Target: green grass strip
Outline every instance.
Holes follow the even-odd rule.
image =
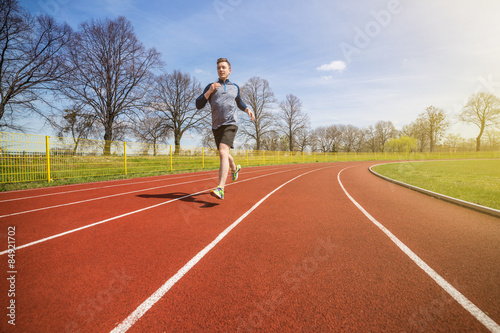
[[[380,165],[373,168],[375,172],[390,178],[412,185],[428,190],[473,203],[496,209],[500,209],[500,159],[492,160],[456,160],[440,161],[408,162]]]

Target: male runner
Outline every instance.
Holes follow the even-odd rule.
[[[232,157],[229,152],[233,146],[234,138],[238,129],[238,109],[245,112],[251,117],[251,121],[255,121],[255,115],[246,105],[241,99],[238,86],[228,80],[231,70],[231,66],[229,62],[226,58],[218,58],[217,63],[218,81],[207,85],[202,94],[197,98],[196,103],[197,110],[206,106],[207,100],[210,104],[212,113],[212,129],[217,147],[219,152],[220,161],[219,176],[219,183],[217,187],[211,191],[212,195],[219,199],[224,199],[224,189],[228,172],[231,168],[233,182],[237,180],[238,174],[241,169],[241,165],[236,165]]]

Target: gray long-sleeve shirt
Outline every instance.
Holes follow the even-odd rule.
[[[225,82],[220,79],[218,81],[221,85],[221,87],[215,90],[210,96],[208,100],[204,96],[206,92],[210,89],[211,84],[207,85],[203,92],[196,100],[196,105],[197,109],[201,109],[206,105],[207,101],[210,102],[212,113],[212,129],[216,129],[223,125],[239,125],[238,109],[245,111],[247,105],[242,100],[239,93],[239,87],[227,79]]]

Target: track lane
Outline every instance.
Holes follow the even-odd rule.
[[[145,188],[139,184],[135,184],[136,190],[128,188],[126,194],[118,191],[121,189],[115,188],[114,196],[101,197],[102,193],[101,189],[96,189],[91,193],[94,197],[101,198],[94,201],[80,201],[81,197],[69,196],[64,198],[69,205],[60,206],[45,210],[35,211],[24,214],[13,215],[0,218],[0,223],[16,224],[23,232],[19,235],[18,244],[25,245],[38,240],[70,231],[79,228],[84,228],[88,225],[96,224],[120,217],[125,214],[131,214],[140,213],[140,210],[146,210],[155,205],[167,204],[182,196],[210,189],[216,184],[216,175],[213,171],[214,178],[204,177],[198,181],[189,177],[188,181],[177,180],[173,183],[168,183],[163,187]],[[247,180],[251,180],[260,177],[272,177],[281,173],[291,172],[304,167],[298,166],[290,166],[286,168],[272,168],[268,171],[264,168],[250,168],[245,170],[243,179],[234,184],[228,184],[229,191],[231,186],[240,184]],[[32,200],[28,200],[24,204],[31,204]],[[178,188],[185,188],[180,192]]]
[[[173,181],[180,179],[186,181],[193,177],[201,177],[214,174],[218,177],[218,170],[209,170],[207,171],[202,171],[168,175],[151,176],[103,181],[64,185],[37,188],[20,190],[8,191],[0,192],[0,203],[11,201],[19,201],[31,199],[35,199],[47,196],[68,195],[75,193],[96,190],[100,190],[104,188],[109,188],[133,186],[144,184],[153,184],[158,182]],[[290,167],[290,165],[269,165],[264,168],[272,171]],[[245,172],[248,173],[260,172],[261,167],[244,167]],[[123,193],[123,190],[118,191]]]
[[[18,201],[37,198],[38,197],[51,196],[81,192],[98,189],[133,185],[141,183],[154,183],[159,181],[172,180],[179,178],[185,179],[185,177],[198,176],[212,171],[207,171],[205,172],[200,172],[180,174],[143,177],[92,182],[44,187],[20,190],[8,191],[0,192],[0,202],[9,201]]]
[[[213,172],[209,174],[204,174],[187,178],[181,178],[156,180],[153,182],[132,182],[128,184],[121,184],[118,186],[105,186],[75,191],[63,191],[56,193],[51,191],[50,195],[42,194],[35,196],[27,197],[26,200],[14,200],[4,199],[0,204],[1,218],[52,209],[63,207],[68,207],[82,203],[96,201],[113,197],[117,197],[144,191],[166,188],[179,185],[217,179],[217,174]]]
[[[467,329],[485,331],[480,324],[431,282],[374,228],[359,211],[348,209],[349,201],[336,185],[330,186],[333,176],[328,174],[316,179],[306,178],[289,184],[270,198],[261,209],[256,210],[187,275],[130,330],[150,328],[154,331],[175,327],[184,332],[204,328],[255,330],[262,329],[317,329],[351,330],[355,328],[377,330],[460,330]],[[275,186],[294,175],[281,174],[229,187],[224,205],[220,205],[206,193],[132,217],[121,218],[119,223],[113,223],[19,251],[19,260],[25,269],[18,288],[26,294],[20,296],[26,312],[19,314],[18,323],[23,323],[25,332],[47,329],[55,331],[108,331],[120,322],[162,283],[236,218]],[[140,199],[159,202],[173,196],[192,193],[193,189],[184,186],[175,192],[156,193]],[[368,188],[362,177],[354,186]],[[355,164],[339,163],[332,170]],[[320,166],[313,165],[305,167],[312,169]]]
[[[23,281],[19,281],[18,288],[23,291],[18,300],[24,311],[19,313],[18,321],[20,329],[26,332],[45,330],[60,331],[69,327],[90,331],[106,327],[110,329],[127,314],[129,309],[164,282],[165,276],[173,275],[180,267],[269,190],[272,186],[301,172],[302,168],[277,174],[270,177],[262,177],[245,183],[245,174],[241,180],[228,188],[228,195],[222,206],[206,192],[196,197],[142,212],[136,216],[127,216],[114,223],[110,223],[86,230],[18,251],[18,259],[23,268]],[[125,279],[127,285],[109,284],[121,273],[131,279]],[[176,193],[192,193],[192,188],[185,185],[176,189]],[[143,200],[164,201],[163,195],[172,195],[166,192]],[[254,196],[243,195],[251,188]]]
[[[357,166],[345,171],[345,186],[354,198],[370,213],[430,266],[496,322],[500,323],[500,309],[497,301],[500,297],[500,291],[498,279],[500,275],[500,219],[439,200],[385,181],[373,175],[365,167]]]
[[[16,192],[16,196],[12,197],[9,192],[0,192],[0,219],[8,216],[5,215],[21,215],[33,210],[40,211],[46,209],[58,208],[57,205],[64,205],[69,206],[93,200],[98,200],[106,198],[106,196],[118,196],[143,190],[152,190],[160,188],[207,180],[216,180],[218,177],[218,171],[210,171],[197,174],[188,174],[184,177],[166,177],[159,179],[137,181],[134,179],[129,179],[126,183],[122,180],[120,184],[108,185],[102,181],[98,187],[89,187],[73,190],[74,185],[61,186],[54,188],[47,188],[39,189],[37,194],[20,191]],[[249,168],[245,168],[245,175],[264,174],[266,169],[269,173],[279,172],[283,170],[290,170],[298,166],[273,166],[265,169],[256,167]],[[24,196],[18,197],[20,192],[24,193]]]
[[[163,186],[172,186],[176,184],[180,181],[186,183],[218,178],[218,170],[210,171],[158,177],[144,178],[136,178],[124,180],[116,180],[107,182],[103,182],[79,184],[58,186],[27,190],[4,192],[0,192],[0,218],[7,214],[11,214],[20,213],[34,209],[50,208],[52,206],[64,204],[70,205],[79,201],[96,199],[97,200],[106,195],[119,195],[125,193],[142,189],[152,189],[159,188]],[[244,168],[246,174],[250,174],[262,172],[258,167],[252,167],[248,168]],[[289,168],[289,166],[270,166],[265,169],[271,172],[279,170]]]
[[[346,197],[336,183],[337,167],[307,175],[289,184],[271,197],[225,239],[180,281],[138,322],[131,328],[129,332],[162,331],[196,332],[201,331],[376,331],[459,331],[468,330],[482,332],[488,331],[438,286],[382,234]]]

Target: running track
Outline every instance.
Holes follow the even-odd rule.
[[[243,168],[238,181],[226,187],[226,200],[219,201],[207,194],[216,184],[217,171],[144,178],[0,193],[1,254],[0,259],[4,277],[0,284],[2,316],[0,327],[1,332],[245,332],[369,332],[500,332],[500,219],[443,202],[379,179],[367,170],[375,162],[347,162],[343,163],[292,165]],[[9,290],[7,240],[8,226],[15,226],[16,260],[15,302],[16,308],[15,327],[8,323]]]

